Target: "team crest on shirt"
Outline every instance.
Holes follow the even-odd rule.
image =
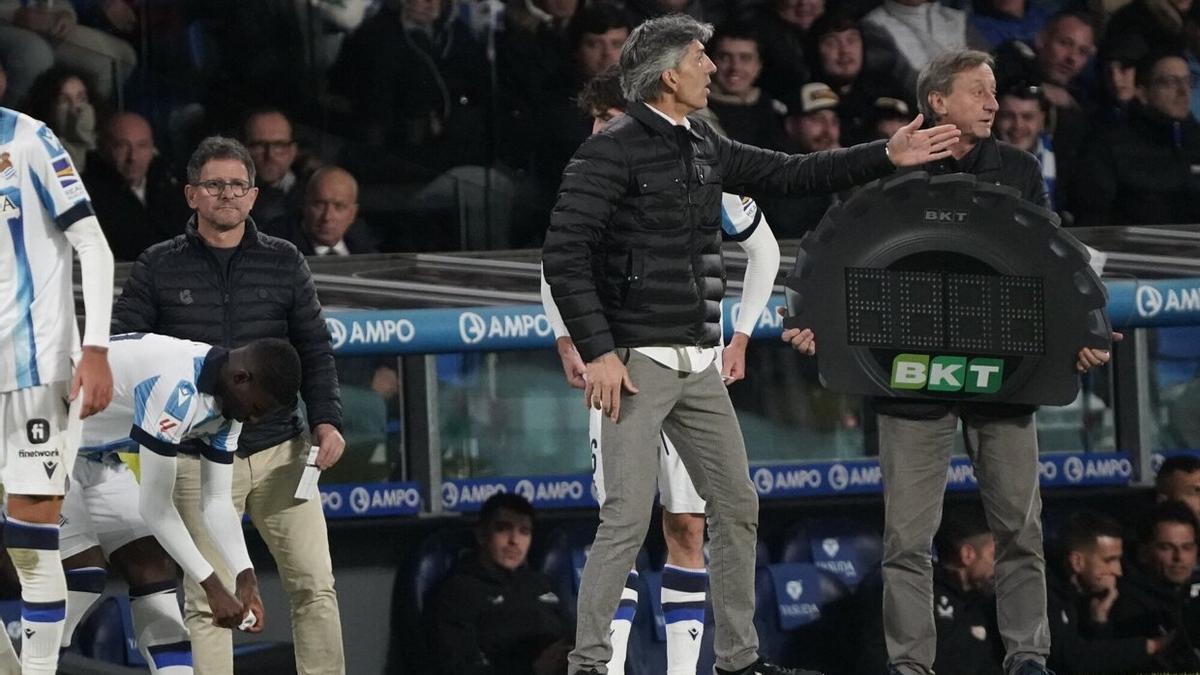
[[[0,154],[0,175],[2,175],[5,180],[15,180],[18,175],[11,159],[11,155],[7,152],[4,152]]]

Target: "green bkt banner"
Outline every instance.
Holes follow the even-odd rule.
[[[890,385],[893,389],[910,390],[924,390],[936,392],[994,393],[998,391],[1003,380],[1004,363],[1002,359],[990,358],[971,358],[949,355],[933,356],[918,354],[898,354],[892,362]]]

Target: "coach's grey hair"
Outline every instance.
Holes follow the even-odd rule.
[[[189,159],[186,169],[186,175],[188,183],[194,185],[199,182],[202,168],[208,161],[216,159],[230,159],[239,161],[245,164],[250,185],[254,186],[256,177],[255,166],[253,160],[245,146],[235,139],[222,136],[210,136],[202,140]]]
[[[713,35],[713,26],[683,14],[673,14],[646,21],[636,27],[625,42],[620,56],[621,88],[627,100],[632,102],[657,100],[661,94],[661,76],[664,71],[678,67],[692,42],[706,43]]]
[[[937,117],[929,102],[929,94],[933,92],[948,94],[956,75],[964,71],[984,65],[994,68],[994,60],[989,54],[976,50],[961,49],[943,52],[932,60],[920,73],[917,83],[917,99],[919,110],[925,117],[925,123],[937,122]]]

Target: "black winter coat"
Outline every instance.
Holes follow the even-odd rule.
[[[720,246],[722,190],[745,194],[747,186],[770,193],[833,192],[886,175],[893,170],[882,141],[854,148],[791,156],[730,141],[701,120],[690,116],[690,130],[672,124],[643,103],[635,103],[618,119],[582,143],[565,171],[543,251],[543,269],[566,325],[584,361],[591,361],[619,346],[680,345],[714,346],[719,342],[719,303],[726,287]]]
[[[228,348],[238,347],[261,337],[287,338],[299,353],[302,367],[302,395],[310,428],[324,422],[341,427],[341,405],[331,342],[306,260],[290,242],[259,233],[252,220],[247,218],[245,233],[226,270],[221,270],[217,258],[199,236],[193,216],[183,234],[147,249],[136,261],[113,308],[112,333],[151,332]],[[245,426],[239,440],[239,454],[244,456],[300,435],[304,431],[298,409],[278,413],[252,426]]]
[[[1118,584],[1119,595],[1110,612],[1109,622],[1116,637],[1156,638],[1171,632],[1177,633],[1167,653],[1155,655],[1160,666],[1150,671],[1185,672],[1200,672],[1200,661],[1193,647],[1197,644],[1196,611],[1190,604],[1190,585],[1175,586],[1152,576],[1138,565],[1134,564],[1129,566]]]
[[[428,620],[439,663],[438,672],[447,675],[532,675],[532,664],[545,649],[557,641],[571,639],[572,629],[563,602],[555,593],[549,578],[525,566],[510,572],[473,557],[461,562],[452,573],[435,591]]]
[[[1146,653],[1146,639],[1141,637],[1115,638],[1111,620],[1101,625],[1093,622],[1088,613],[1088,599],[1059,574],[1047,570],[1047,613],[1051,636],[1051,652],[1047,663],[1055,672],[1064,675],[1076,673],[1120,673],[1151,670],[1159,667],[1154,659]]]

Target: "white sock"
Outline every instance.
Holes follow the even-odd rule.
[[[704,628],[705,598],[708,578],[706,569],[689,569],[667,564],[663,567],[661,599],[665,619],[668,661],[668,675],[695,674]]]
[[[193,672],[192,651],[188,632],[183,621],[177,597],[176,581],[172,580],[158,584],[130,589],[131,611],[135,634],[139,650],[149,665],[152,673],[163,675],[189,675]]]
[[[56,673],[66,611],[67,587],[59,549],[59,525],[28,523],[9,516],[4,531],[5,543],[21,583],[22,611],[22,630],[21,669],[22,675],[52,675]]]
[[[66,571],[67,605],[61,647],[65,648],[70,646],[76,628],[91,607],[102,595],[107,577],[107,570],[99,567],[84,567]]]
[[[627,578],[627,582],[623,590],[620,602],[610,628],[610,641],[612,648],[612,657],[607,666],[608,675],[624,675],[624,670],[627,653],[628,642],[633,621],[635,616],[638,599],[638,571],[632,570]]]

